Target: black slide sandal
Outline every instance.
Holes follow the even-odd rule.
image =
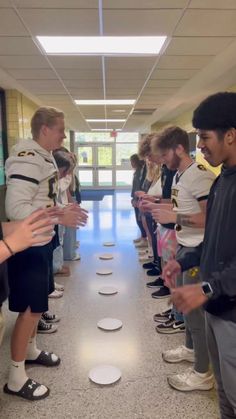
[[[50,353],[42,350],[38,357],[34,360],[25,360],[25,364],[36,364],[45,366],[50,367],[57,366],[59,365],[61,361],[59,357],[57,360],[58,361],[53,361],[52,357],[53,353]]]
[[[42,385],[38,383],[29,378],[23,386],[19,391],[13,391],[8,388],[7,384],[4,385],[3,391],[8,394],[18,396],[30,401],[35,401],[40,400],[45,398],[49,395],[50,391],[46,386],[47,390],[43,395],[38,396],[34,396],[33,394],[36,389]]]

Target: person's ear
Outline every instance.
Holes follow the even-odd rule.
[[[43,136],[47,136],[47,132],[48,128],[46,125],[42,125],[40,131]]]
[[[182,145],[180,144],[178,144],[175,150],[178,157],[182,157],[185,152],[185,151]]]
[[[231,144],[236,143],[236,129],[234,128],[230,128],[225,134],[225,139],[228,145],[233,145]]]

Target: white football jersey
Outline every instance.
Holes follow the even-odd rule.
[[[193,163],[181,174],[176,174],[173,180],[172,186],[171,197],[173,205],[173,210],[181,214],[195,214],[201,212],[201,208],[199,204],[200,200],[207,200],[211,186],[216,176],[211,171],[206,169],[203,165],[197,163]],[[204,229],[180,226],[176,233],[178,243],[187,247],[196,247],[203,241]]]
[[[6,201],[6,214],[9,220],[18,220],[23,219],[37,209],[54,206],[57,199],[58,191],[58,171],[56,163],[51,153],[44,149],[35,140],[21,140],[18,144],[14,146],[9,157],[6,161],[5,167],[7,184]]]

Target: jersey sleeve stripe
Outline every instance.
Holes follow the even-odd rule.
[[[14,174],[12,175],[8,178],[13,179],[18,179],[27,181],[38,185],[39,183],[39,181],[33,178],[22,175]]]
[[[208,198],[208,195],[207,195],[197,198],[197,202],[198,200],[199,202],[205,200],[209,199]]]

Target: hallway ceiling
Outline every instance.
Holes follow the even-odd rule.
[[[152,123],[169,121],[194,106],[204,97],[213,92],[225,89],[236,83],[236,0],[49,0],[0,0],[0,86],[4,88],[16,88],[38,104],[56,106],[65,111],[68,127],[77,131],[88,131],[93,128],[121,128],[125,131],[148,132]],[[155,56],[118,57],[110,56],[46,56],[36,39],[36,35],[53,36],[98,36],[102,34],[109,36],[145,36],[164,35],[168,37],[163,53]],[[134,106],[78,106],[73,103],[74,99],[105,99],[137,99]],[[85,122],[87,118],[126,118],[125,123],[109,123],[105,125]],[[147,109],[151,110],[149,115]]]

